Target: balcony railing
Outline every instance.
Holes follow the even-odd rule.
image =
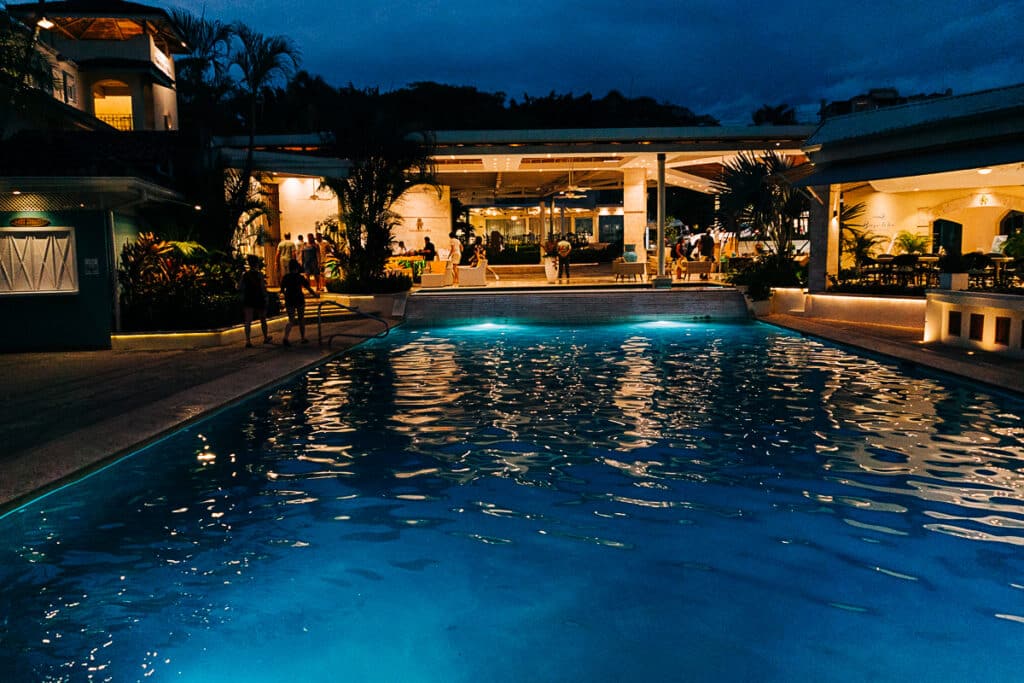
[[[133,131],[133,117],[130,115],[110,115],[102,114],[97,116],[97,118],[118,130],[125,131]]]

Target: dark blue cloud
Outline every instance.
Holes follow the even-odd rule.
[[[1020,3],[901,0],[884,3],[813,3],[782,0],[771,3],[642,0],[626,3],[607,0],[494,3],[428,0],[356,3],[253,1],[243,5],[227,0],[180,0],[181,7],[227,21],[240,20],[267,34],[287,34],[303,48],[304,67],[333,83],[393,89],[414,81],[430,80],[505,92],[511,97],[573,91],[601,96],[613,88],[632,96],[647,95],[716,116],[725,122],[748,123],[750,112],[762,104],[787,102],[811,119],[821,99],[845,99],[871,87],[894,86],[907,93],[943,91],[965,92],[1019,82],[1024,69],[1024,53],[1016,47],[1024,12]]]

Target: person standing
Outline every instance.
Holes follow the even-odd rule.
[[[678,237],[673,247],[674,267],[674,271],[676,279],[681,279],[683,274],[684,264],[688,259],[687,254],[688,249],[687,236],[681,232]]]
[[[424,240],[425,240],[424,248],[420,252],[426,261],[432,261],[436,259],[437,255],[437,251],[429,236],[425,236]]]
[[[702,260],[712,262],[714,262],[715,240],[710,227],[699,237],[699,249]],[[710,276],[706,274],[699,276],[703,280],[708,280]]]
[[[264,344],[271,344],[271,338],[268,331],[266,315],[267,301],[267,293],[265,280],[260,268],[260,259],[254,255],[249,255],[246,260],[249,268],[243,273],[238,284],[238,288],[242,299],[244,328],[246,343],[246,348],[251,348],[251,323],[255,317],[259,317]]]
[[[459,278],[458,267],[461,262],[462,256],[462,244],[458,237],[456,232],[452,231],[449,236],[450,240],[449,262],[451,265],[453,273],[453,282],[454,286],[459,286]]]
[[[291,237],[291,233],[285,233],[283,239],[278,243],[277,250],[277,257],[279,268],[279,274],[278,281],[279,283],[288,272],[288,265],[290,261],[296,258],[296,247]]]
[[[307,290],[315,299],[320,297],[311,287],[310,282],[300,271],[300,264],[294,258],[289,264],[289,271],[282,281],[282,288],[288,320],[284,329],[283,346],[287,347],[291,345],[289,339],[291,329],[297,325],[299,329],[301,343],[308,343],[305,333],[304,315],[305,301],[303,289]]]
[[[315,237],[312,233],[308,233],[306,243],[301,246],[300,255],[302,270],[310,281],[316,283],[318,276],[318,252]]]
[[[570,278],[570,271],[569,266],[572,247],[571,243],[563,236],[556,245],[556,251],[558,263],[558,271],[557,275],[559,282],[562,278],[562,273],[565,273],[566,283]]]
[[[331,246],[328,240],[321,234],[317,234],[316,239],[318,263],[318,269],[317,292],[324,292],[326,285],[326,275],[325,266],[328,258],[332,257]]]

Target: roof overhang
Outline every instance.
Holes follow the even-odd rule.
[[[273,152],[257,150],[253,152],[253,160],[254,170],[282,175],[302,177],[327,177],[344,178],[348,176],[351,165],[349,161],[335,158],[314,156],[307,154],[283,152]],[[245,149],[225,147],[220,150],[227,165],[232,168],[244,168],[247,153]]]
[[[126,40],[142,35],[150,35],[170,53],[184,54],[188,52],[184,39],[166,11],[160,8],[122,0],[65,0],[67,1],[8,4],[7,9],[11,15],[31,26],[44,17],[55,23],[52,30],[59,36],[73,40]]]
[[[145,204],[168,203],[191,206],[180,194],[162,186],[134,177],[49,177],[28,176],[24,177],[0,177],[0,211],[21,212],[38,211],[87,210],[117,210]]]
[[[804,148],[814,167],[814,171],[797,182],[801,185],[825,185],[927,175],[1024,162],[1024,85],[958,96],[939,98],[900,106],[846,115],[827,120],[808,140]]]

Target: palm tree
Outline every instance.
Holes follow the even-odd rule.
[[[249,142],[245,161],[241,173],[242,181],[228,200],[228,215],[232,226],[236,225],[250,196],[249,182],[253,172],[253,157],[255,140],[257,107],[262,91],[271,86],[279,79],[289,77],[298,66],[300,61],[299,50],[289,38],[282,36],[266,36],[241,23],[234,23],[232,29],[238,43],[231,55],[231,66],[236,67],[240,73],[239,88],[248,103],[248,118],[247,125]]]
[[[230,81],[228,77],[229,59],[232,36],[232,27],[217,20],[209,20],[202,16],[196,16],[185,10],[176,8],[171,10],[171,16],[189,51],[188,55],[177,60],[178,86],[177,91],[184,104],[195,106],[214,106],[230,89]],[[205,112],[199,111],[200,116]]]
[[[744,152],[725,164],[720,177],[714,184],[719,197],[721,215],[734,230],[741,225],[747,225],[758,238],[766,241],[772,253],[779,258],[788,258],[791,252],[796,222],[809,206],[809,197],[803,189],[794,187],[785,174],[793,168],[793,162],[788,158],[771,151],[760,158],[750,152]]]
[[[38,89],[50,90],[54,86],[50,65],[36,48],[40,29],[37,25],[32,30],[19,23],[4,9],[0,7],[0,142],[5,138],[8,125],[14,112],[27,106],[33,90]]]
[[[340,216],[344,225],[348,254],[344,256],[343,268],[355,285],[367,286],[383,276],[385,263],[390,252],[393,230],[401,219],[392,209],[395,202],[412,186],[426,184],[436,187],[432,137],[424,133],[410,134],[401,126],[371,108],[358,113],[348,112],[337,120],[334,126],[336,155],[351,160],[350,174],[344,178],[326,178],[324,184],[337,194],[341,210]]]

